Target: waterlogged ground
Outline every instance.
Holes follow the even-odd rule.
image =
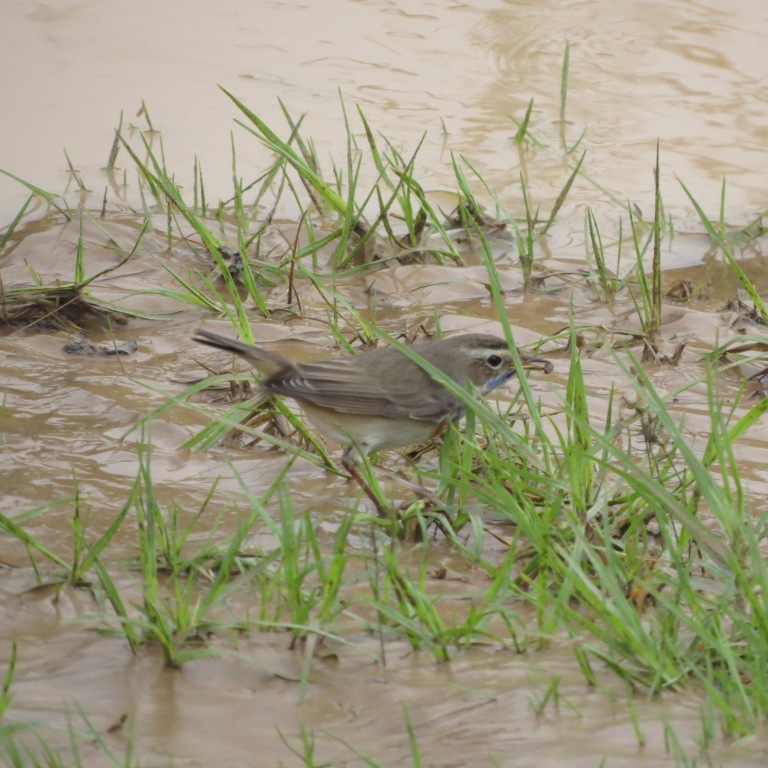
[[[124,53],[100,53],[109,88],[92,90],[86,143],[65,135],[73,96],[54,120],[5,123],[15,143],[0,166],[56,193],[63,163],[48,145],[66,143],[90,187],[98,190],[117,112],[143,96],[180,166],[204,153],[210,197],[226,197],[232,105],[214,89],[220,81],[271,123],[277,120],[276,96],[287,98],[296,114],[309,109],[313,134],[344,165],[343,129],[336,88],[409,156],[425,129],[430,131],[417,177],[428,188],[455,189],[439,123],[446,118],[449,148],[465,153],[516,216],[523,212],[517,179],[524,169],[535,199],[547,211],[570,173],[558,143],[559,76],[565,39],[572,43],[569,131],[572,144],[586,126],[587,174],[622,201],[628,197],[650,217],[655,138],[661,137],[663,191],[675,229],[663,248],[665,304],[662,332],[670,353],[687,341],[679,364],[647,365],[648,375],[662,394],[704,374],[706,353],[738,335],[758,333],[737,303],[740,288],[731,268],[715,251],[673,176],[677,172],[713,217],[718,213],[721,177],[727,173],[726,219],[733,228],[750,222],[764,206],[764,103],[757,100],[761,84],[759,2],[724,21],[714,5],[679,11],[651,3],[476,3],[473,8],[341,2],[322,11],[276,3],[258,13],[235,2],[209,45],[199,44],[191,62],[188,54],[211,11],[184,5],[160,48],[170,61],[147,61],[136,47],[157,32],[138,8],[120,25],[115,4],[103,1],[85,10],[12,7],[12,26],[53,71],[17,70],[14,121],[40,81],[55,83],[64,62],[88,69],[61,51],[102,45],[90,36],[100,22],[122,39]],[[316,739],[316,764],[363,765],[362,754],[386,767],[412,764],[405,720],[410,719],[425,764],[440,766],[666,766],[685,755],[714,765],[764,766],[768,744],[762,735],[729,744],[716,737],[701,756],[703,696],[695,690],[651,699],[631,695],[611,672],[598,669],[599,687],[587,686],[566,637],[521,654],[497,641],[456,652],[447,664],[398,641],[381,642],[349,621],[348,646],[333,641],[316,654],[305,698],[300,697],[305,649],[290,649],[287,634],[224,631],[207,639],[223,653],[169,671],[153,647],[133,655],[124,639],[95,632],[91,617],[106,610],[88,589],[46,586],[16,537],[0,536],[0,670],[6,669],[14,640],[19,652],[4,724],[34,723],[50,744],[66,745],[67,714],[80,732],[84,765],[105,765],[104,750],[90,739],[78,710],[117,754],[130,743],[143,765],[303,765],[302,729]],[[89,287],[94,297],[146,315],[111,324],[89,313],[78,319],[93,344],[137,343],[128,355],[75,355],[64,350],[78,329],[53,326],[38,312],[36,325],[0,329],[2,402],[1,512],[16,517],[45,506],[45,513],[19,521],[47,548],[68,559],[76,493],[94,536],[104,531],[124,506],[139,470],[139,447],[151,444],[151,474],[160,503],[193,517],[218,483],[189,546],[202,546],[209,531],[225,543],[248,505],[240,482],[261,498],[292,457],[286,451],[235,441],[200,452],[184,445],[220,408],[209,401],[164,411],[144,433],[134,427],[193,379],[230,361],[189,340],[199,324],[229,334],[229,322],[153,291],[180,289],[168,267],[194,279],[215,269],[204,251],[165,237],[167,219],[158,213],[135,255],[122,266],[119,250],[132,251],[144,219],[125,204],[139,200],[137,182],[111,188],[105,218],[98,218],[101,194],[83,198],[96,217],[69,221],[36,201],[0,256],[2,286],[72,281],[78,240],[85,242],[86,275],[110,270]],[[508,316],[519,344],[554,336],[574,319],[590,329],[584,341],[614,341],[640,329],[635,305],[625,291],[607,305],[584,274],[584,206],[598,210],[607,251],[617,256],[619,206],[581,176],[549,235],[537,244],[537,290],[525,295],[513,240],[497,232],[495,247]],[[335,287],[359,312],[395,332],[439,317],[442,329],[500,332],[481,263],[465,245],[465,267],[406,264],[345,278]],[[328,550],[345,511],[365,506],[355,485],[300,457],[285,474],[296,515],[309,509]],[[255,340],[296,359],[335,349],[325,304],[314,285],[299,281],[300,314],[267,320],[251,317]],[[428,591],[442,595],[446,617],[489,588],[487,577],[451,546],[437,539],[413,554],[428,559]],[[610,344],[583,351],[590,412],[604,413],[612,386],[622,407],[632,408],[636,390],[615,362]],[[768,432],[760,422],[735,446],[747,488],[758,510],[767,492]],[[139,599],[138,573],[121,566],[136,555],[137,523],[129,516],[109,550],[109,568],[126,603]],[[569,366],[563,337],[543,346],[555,365],[554,374],[530,378],[545,413],[559,411]],[[685,391],[676,401],[695,449],[704,450],[710,426],[708,392],[703,384]],[[260,243],[262,253],[286,251],[298,227],[286,202]],[[743,268],[762,293],[768,288],[763,237],[735,249]],[[545,146],[518,152],[510,139],[530,97],[537,103],[531,128]],[[265,150],[239,136],[239,172],[250,182],[265,167]],[[744,363],[718,375],[718,394],[728,401],[760,367]],[[245,588],[229,600],[230,620],[254,619],[255,597]],[[10,222],[27,193],[4,184],[4,223]],[[522,604],[517,610],[520,646],[536,620]],[[159,90],[157,72],[168,66],[177,93]],[[253,542],[268,549],[270,534],[262,523],[253,528]],[[760,387],[752,381],[736,416],[746,411]],[[383,486],[402,502],[413,497],[406,486]],[[489,535],[485,553],[502,557],[504,545]],[[147,67],[141,92],[133,90],[138,66]],[[610,266],[621,273],[632,267],[629,254]],[[269,300],[284,304],[286,285],[276,286]],[[387,454],[384,466],[404,470],[404,460]],[[348,546],[364,552],[370,543],[360,534]],[[224,238],[235,246],[232,227],[223,226]],[[169,38],[186,40],[190,48],[172,47]],[[105,155],[88,154],[97,139]],[[498,392],[501,407],[515,390]]]

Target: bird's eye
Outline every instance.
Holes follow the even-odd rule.
[[[495,368],[499,367],[502,363],[502,359],[499,355],[493,354],[487,358],[487,362],[490,367]]]

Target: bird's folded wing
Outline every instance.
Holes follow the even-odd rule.
[[[377,375],[376,367],[366,370],[342,362],[352,358],[337,358],[331,361],[297,364],[293,370],[282,371],[264,380],[265,388],[280,395],[291,397],[298,401],[348,414],[376,416],[393,419],[439,420],[457,417],[463,408],[462,402],[443,387],[438,387],[427,373],[399,355],[398,364],[401,375],[390,369],[386,375]]]

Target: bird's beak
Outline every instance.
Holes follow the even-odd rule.
[[[552,373],[554,366],[551,361],[541,358],[535,357],[521,356],[522,367],[526,369],[541,370],[547,374]]]

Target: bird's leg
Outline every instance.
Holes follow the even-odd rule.
[[[355,458],[356,447],[350,446],[344,453],[342,457],[342,464],[349,474],[357,483],[372,502],[376,508],[378,515],[383,518],[390,518],[389,510],[384,506],[368,483],[364,479],[356,465]]]

